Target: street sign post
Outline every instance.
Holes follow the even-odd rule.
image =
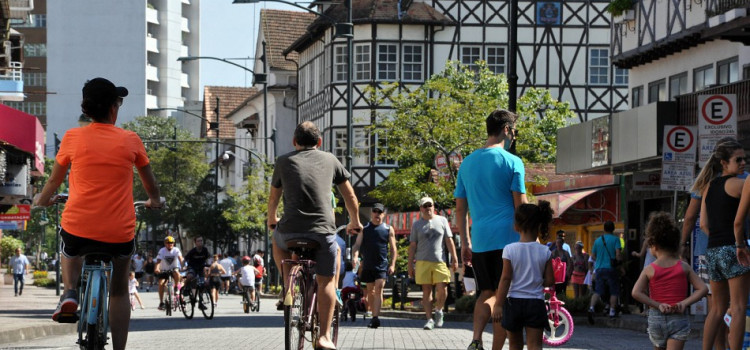
[[[685,191],[690,187],[693,181],[694,175],[697,139],[695,127],[667,125],[664,128],[664,132],[662,164],[661,189],[664,190]]]
[[[698,100],[698,130],[700,147],[699,158],[699,165],[702,167],[709,159],[718,140],[725,137],[737,137],[737,110],[736,95],[732,94],[723,95],[717,94],[715,95],[699,95]]]

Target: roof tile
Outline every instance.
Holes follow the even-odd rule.
[[[300,56],[295,52],[290,53],[286,58],[295,61],[291,62],[285,58],[282,52],[301,36],[305,34],[308,26],[314,21],[317,16],[315,14],[297,11],[292,11],[265,9],[261,9],[261,24],[267,45],[268,67],[284,70],[296,71],[297,67],[294,62],[298,62]]]
[[[217,117],[215,112],[216,104],[216,98],[219,98],[219,138],[224,139],[235,139],[235,127],[232,122],[227,116],[250,97],[259,93],[258,89],[254,88],[215,86],[205,86],[204,90],[203,113],[209,122],[215,122]],[[207,138],[216,138],[216,130],[207,130]]]

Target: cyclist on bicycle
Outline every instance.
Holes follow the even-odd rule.
[[[250,300],[254,306],[256,299],[255,282],[255,278],[258,273],[259,275],[259,270],[251,264],[251,258],[248,256],[244,256],[242,259],[242,265],[244,266],[235,273],[240,276],[238,282],[244,293],[244,288],[247,287],[250,293]]]
[[[357,198],[348,179],[350,175],[334,155],[318,150],[322,142],[320,132],[313,122],[306,121],[296,126],[293,141],[296,150],[278,157],[273,174],[268,202],[267,223],[270,229],[275,229],[273,251],[275,261],[284,278],[285,288],[288,281],[288,266],[282,266],[282,261],[292,257],[286,246],[286,240],[298,238],[313,239],[320,244],[314,258],[316,262],[315,270],[318,287],[318,306],[320,321],[320,336],[318,348],[335,349],[330,333],[336,297],[335,292],[336,285],[333,280],[335,269],[336,253],[335,226],[331,203],[331,183],[335,184],[343,196],[350,219],[347,229],[350,234],[357,233],[363,229],[359,219]],[[276,214],[282,194],[284,201],[284,216],[280,221]]]
[[[179,248],[175,247],[175,240],[171,235],[164,238],[164,247],[161,248],[157,254],[155,272],[159,279],[159,286],[158,291],[160,303],[158,309],[160,310],[164,310],[164,300],[163,298],[166,281],[171,273],[176,287],[179,289],[180,277],[179,269],[183,264],[183,257]]]
[[[135,228],[136,218],[133,203],[133,167],[137,168],[139,176],[149,198],[144,205],[148,208],[162,208],[160,194],[145,148],[137,134],[115,126],[119,109],[128,93],[126,88],[116,86],[105,78],[96,78],[86,82],[82,90],[81,112],[94,120],[89,126],[69,129],[63,137],[50,178],[33,202],[37,206],[48,206],[53,204],[59,199],[54,194],[63,181],[69,169],[69,198],[62,215],[60,234],[62,239],[62,255],[61,259],[62,275],[65,290],[51,318],[55,321],[71,321],[60,315],[75,314],[79,304],[77,288],[83,262],[81,254],[90,251],[113,255],[111,280],[109,316],[113,349],[125,349],[131,312],[128,288],[128,277],[131,257],[135,250]]]
[[[204,247],[204,238],[198,235],[194,240],[195,247],[188,252],[184,257],[187,262],[187,267],[185,279],[186,284],[190,282],[193,278],[197,278],[200,280],[204,277],[209,265],[207,263],[209,259],[212,255],[208,249]]]

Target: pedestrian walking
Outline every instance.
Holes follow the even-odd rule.
[[[499,283],[503,264],[502,260],[503,248],[508,244],[518,241],[519,235],[513,230],[515,209],[520,205],[527,202],[524,179],[525,173],[524,166],[520,158],[508,152],[515,140],[517,115],[507,110],[494,110],[486,119],[487,140],[483,148],[477,150],[465,158],[459,169],[454,194],[456,201],[456,222],[462,241],[461,252],[464,264],[471,264],[474,270],[478,295],[474,310],[473,321],[473,338],[467,350],[483,349],[482,335],[492,313],[495,302],[495,293]],[[500,322],[493,322],[493,349],[500,350],[505,342],[505,332]],[[470,232],[468,225],[470,211],[472,226]]]
[[[594,261],[594,293],[591,299],[588,314],[588,320],[590,324],[594,324],[594,308],[597,302],[605,295],[609,294],[609,317],[613,319],[616,315],[616,307],[618,298],[620,294],[618,265],[621,260],[621,252],[620,239],[613,234],[616,225],[611,221],[604,222],[604,229],[605,233],[595,240],[591,255]]]
[[[562,283],[556,283],[555,288],[556,294],[561,296],[565,294],[571,277],[573,272],[573,261],[570,254],[565,250],[563,246],[564,242],[564,231],[562,231],[562,234],[558,231],[557,237],[553,245],[554,248],[551,252],[551,258],[559,258],[561,263],[565,263],[565,274],[564,279]]]
[[[220,291],[223,283],[222,276],[226,274],[226,270],[224,268],[220,263],[220,254],[214,254],[212,263],[209,268],[209,284],[211,292],[213,299],[213,305],[216,306],[218,302]]]
[[[359,261],[360,250],[362,254],[360,281],[366,283],[367,297],[373,317],[367,327],[377,329],[380,325],[379,315],[383,299],[383,290],[387,276],[393,274],[395,270],[395,264],[398,257],[395,236],[395,229],[382,221],[385,215],[385,206],[380,203],[375,203],[372,208],[370,221],[357,236],[352,251],[352,261]]]
[[[143,269],[145,261],[141,255],[141,254],[137,253],[135,254],[134,254],[131,260],[131,270],[135,272],[135,277],[139,284],[140,287],[142,283],[142,279],[144,274]]]
[[[704,187],[702,198],[700,218],[700,227],[708,236],[706,255],[712,301],[704,326],[703,349],[710,348],[713,344],[725,311],[728,304],[731,315],[737,316],[732,318],[729,329],[728,344],[732,350],[741,349],[745,328],[745,316],[750,282],[750,254],[744,234],[744,223],[750,198],[742,198],[744,202],[744,210],[738,210],[741,194],[745,193],[750,197],[750,187],[746,193],[743,187],[745,180],[736,177],[743,173],[746,163],[743,145],[733,140],[717,144],[710,158],[698,176],[694,187]]]
[[[144,265],[144,276],[147,284],[146,288],[146,292],[149,292],[151,287],[153,287],[155,278],[155,264],[154,260],[152,256],[148,256]]]
[[[223,291],[225,295],[229,295],[231,282],[235,269],[235,265],[233,260],[229,254],[224,254],[222,259],[218,262],[222,266],[224,271],[221,276],[222,286]]]
[[[574,288],[574,297],[577,298],[587,295],[588,291],[587,285],[585,279],[589,272],[589,268],[588,263],[589,255],[583,251],[583,243],[580,241],[576,241],[574,249],[575,251],[572,257],[573,265],[572,270],[571,282]]]
[[[553,212],[548,201],[540,200],[539,205],[531,204],[521,204],[515,214],[515,230],[520,232],[520,241],[506,246],[503,251],[503,271],[496,295],[492,318],[495,323],[501,323],[508,334],[509,346],[511,350],[521,350],[524,346],[523,335],[526,331],[526,346],[528,350],[542,349],[543,329],[550,328],[544,298],[544,287],[552,287],[555,283],[550,251],[545,245],[539,244],[538,239],[546,240]]]
[[[21,248],[16,248],[15,255],[11,257],[10,262],[11,271],[13,275],[14,281],[14,296],[22,295],[24,284],[24,277],[26,273],[30,268],[30,262],[24,254],[21,254]]]
[[[656,212],[651,215],[646,228],[646,241],[656,260],[644,268],[634,286],[632,293],[634,299],[649,306],[648,315],[648,333],[651,341],[656,349],[667,349],[681,350],[690,333],[690,320],[687,314],[688,307],[702,298],[707,294],[708,288],[704,282],[700,279],[689,264],[680,260],[680,231],[670,214],[665,212]],[[689,294],[688,283],[693,286],[693,293]]]
[[[446,249],[452,258],[451,269],[455,272],[458,267],[458,262],[449,222],[446,218],[434,213],[434,201],[429,197],[424,197],[419,200],[420,212],[420,218],[412,224],[408,254],[408,276],[415,278],[415,283],[422,286],[423,295],[422,302],[427,321],[423,328],[431,331],[435,326],[442,327],[444,322],[444,314],[443,309],[447,295],[447,286],[451,279],[451,274],[444,259]],[[432,298],[433,286],[435,291],[435,314],[434,321],[432,316],[433,302]],[[417,262],[412,265],[413,260]]]
[[[129,275],[128,286],[130,298],[131,310],[135,310],[135,305],[134,301],[137,301],[140,306],[140,310],[145,308],[138,292],[139,283],[137,279],[135,271],[131,271]]]

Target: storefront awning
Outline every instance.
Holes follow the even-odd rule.
[[[0,103],[0,143],[4,143],[16,148],[33,156],[32,167],[32,176],[39,176],[44,174],[44,153],[45,139],[44,130],[40,122],[37,117],[12,108]]]
[[[545,200],[549,202],[554,212],[553,218],[558,218],[568,209],[580,200],[604,188],[598,188],[594,189],[589,189],[585,190],[560,193],[555,193],[536,196],[537,201],[540,200]]]

